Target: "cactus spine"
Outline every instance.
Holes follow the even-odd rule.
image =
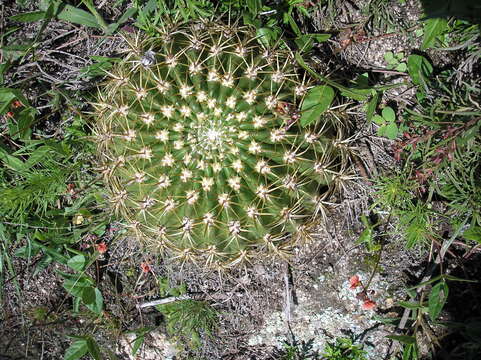
[[[99,153],[113,211],[125,220],[138,238],[151,248],[183,261],[192,261],[215,267],[232,266],[249,260],[252,256],[287,255],[306,225],[314,219],[322,207],[322,199],[332,190],[332,181],[340,167],[340,157],[334,144],[340,133],[335,122],[327,120],[314,128],[300,129],[292,112],[300,104],[311,84],[306,75],[300,75],[289,52],[261,47],[250,28],[206,22],[195,22],[162,29],[158,38],[142,39],[140,34],[128,40],[129,49],[125,58],[109,75],[110,79],[100,88],[94,112]]]

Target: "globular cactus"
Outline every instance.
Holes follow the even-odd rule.
[[[115,213],[124,219],[133,233],[149,247],[183,261],[192,261],[215,267],[232,266],[262,255],[287,255],[306,228],[319,215],[326,195],[331,191],[333,182],[342,166],[336,141],[340,139],[336,119],[327,118],[311,128],[301,128],[298,122],[300,105],[313,82],[296,68],[290,51],[262,47],[250,28],[209,22],[193,22],[159,29],[158,38],[142,38],[141,34],[126,40],[130,46],[126,56],[109,74],[109,79],[100,88],[94,111],[96,137],[106,185],[109,191],[108,199]]]

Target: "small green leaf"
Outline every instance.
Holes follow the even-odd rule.
[[[24,171],[25,170],[25,166],[23,162],[19,159],[11,155],[9,155],[6,151],[1,148],[0,149],[0,162],[4,164],[7,167],[15,171],[20,173]]]
[[[264,27],[263,28],[259,28],[256,33],[258,41],[260,42],[260,44],[267,48],[270,47],[271,41],[272,43],[275,39],[275,33],[272,29]]]
[[[68,258],[59,252],[57,249],[47,246],[35,241],[33,241],[35,245],[40,247],[44,253],[45,253],[53,258],[62,264],[66,264],[68,260]]]
[[[98,22],[95,16],[86,11],[75,7],[71,5],[65,5],[60,11],[57,15],[58,19],[66,21],[72,23],[95,28],[103,28]]]
[[[261,0],[247,0],[247,6],[251,14],[257,16],[258,13],[262,6]]]
[[[433,287],[430,293],[428,304],[429,309],[428,312],[430,317],[432,321],[436,320],[445,304],[448,296],[448,287],[445,281],[443,281],[433,286]]]
[[[89,350],[88,349],[87,341],[84,339],[80,339],[82,340],[78,340],[71,344],[71,345],[66,351],[64,356],[64,360],[76,360],[87,354]]]
[[[326,85],[318,86],[311,89],[306,96],[303,101],[301,108],[301,117],[300,122],[302,126],[306,126],[315,122],[319,119],[320,115],[325,112],[329,109],[334,98],[335,94],[334,90],[330,87]]]
[[[422,310],[426,308],[422,305],[416,302],[398,301],[399,305],[405,308],[413,310]]]
[[[398,64],[399,63],[397,59],[394,58],[392,59],[389,61],[388,60],[389,65],[393,66]]]
[[[343,96],[359,101],[365,101],[371,94],[371,89],[362,89],[350,88],[346,88],[339,86],[337,87],[342,90],[341,93]]]
[[[46,17],[46,12],[42,11],[33,11],[35,12],[30,12],[19,14],[9,17],[9,20],[13,21],[22,22],[33,22],[37,21],[42,20]]]
[[[370,221],[366,215],[361,215],[360,219],[362,224],[366,227],[369,227],[371,225]]]
[[[0,85],[3,85],[4,81],[4,75],[9,68],[10,67],[10,63],[8,61],[4,63],[1,63],[0,66]]]
[[[34,150],[34,151],[29,157],[25,163],[25,169],[27,170],[31,168],[33,166],[44,160],[46,156],[51,150],[49,146],[43,145]]]
[[[301,36],[302,34],[297,24],[293,18],[292,16],[287,13],[284,13],[285,19],[289,24],[291,28],[296,36]]]
[[[20,91],[16,89],[6,88],[0,88],[0,114],[4,113],[8,108],[12,100],[17,99],[25,106],[29,104],[27,100]]]
[[[74,270],[79,271],[79,272],[83,270],[87,262],[87,260],[85,256],[81,255],[77,255],[68,260],[67,265]]]
[[[95,300],[95,301],[89,304],[86,304],[87,308],[88,308],[92,311],[97,314],[101,314],[103,309],[103,297],[100,291],[96,288],[94,288]]]
[[[300,52],[308,52],[312,50],[313,44],[312,38],[307,35],[303,35],[299,37],[298,37],[294,40]]]
[[[407,70],[407,64],[403,62],[396,66],[395,70],[401,72],[406,72]]]
[[[416,341],[415,337],[411,336],[403,335],[388,335],[387,338],[398,341],[405,344],[415,344],[416,342]]]
[[[39,247],[34,244],[28,241],[28,245],[17,249],[14,253],[15,256],[20,257],[26,259],[34,256],[39,253],[40,249]]]
[[[477,226],[470,226],[467,230],[463,232],[462,236],[467,240],[470,240],[475,241],[481,244],[481,227]]]
[[[372,227],[366,227],[368,228],[364,229],[360,235],[358,241],[357,239],[357,243],[368,243],[372,242],[373,232],[373,231]]]
[[[81,278],[69,278],[64,281],[63,286],[66,290],[69,293],[75,297],[82,297],[83,292],[85,288],[90,287],[91,287],[91,283],[87,281],[84,277],[79,277]]]
[[[134,15],[136,14],[137,10],[137,9],[133,7],[128,9],[127,9],[124,14],[120,17],[118,21],[110,24],[105,29],[104,27],[104,32],[107,34],[113,34],[118,28],[121,25]]]
[[[390,122],[394,122],[396,118],[394,110],[390,107],[388,106],[382,110],[382,116],[386,121]]]
[[[120,25],[124,23],[137,13],[137,9],[134,7],[130,7],[132,8],[128,8],[123,15],[119,18],[115,24]]]
[[[385,119],[381,116],[377,114],[375,115],[374,115],[372,119],[376,124],[380,125],[384,125],[386,123]]]
[[[394,55],[393,52],[389,51],[384,54],[384,59],[388,62],[392,61],[394,59]]]
[[[418,344],[415,343],[411,344],[407,344],[404,348],[402,356],[402,360],[418,360],[419,358],[418,354],[417,345]]]
[[[8,108],[12,100],[13,100],[17,97],[16,96],[13,90],[8,88],[0,88],[0,114],[4,113]]]
[[[398,128],[396,124],[394,123],[389,123],[378,128],[377,134],[380,136],[386,137],[392,140],[396,139],[398,134]]]
[[[310,36],[316,41],[320,43],[323,42],[327,41],[331,36],[331,34],[307,34]]]
[[[82,300],[86,305],[94,303],[96,299],[95,288],[91,286],[90,286],[83,288],[81,295],[82,299]]]
[[[137,336],[134,341],[132,347],[132,356],[135,356],[137,352],[140,348],[140,347],[143,343],[145,339],[145,338],[144,334]]]
[[[393,123],[391,123],[386,126],[386,135],[389,139],[393,140],[397,138],[399,130],[397,125]]]
[[[407,65],[408,71],[413,83],[417,85],[426,85],[428,77],[432,74],[433,68],[429,61],[425,57],[418,55],[409,55]]]
[[[440,18],[431,18],[426,21],[424,29],[424,36],[422,45],[420,49],[425,50],[433,46],[435,42],[437,36],[441,35],[448,27],[448,22],[446,19],[438,17]]]
[[[376,92],[375,93],[367,105],[366,118],[368,124],[370,124],[374,119],[374,114],[376,110],[378,104],[379,98],[379,94],[380,93]]]
[[[100,349],[97,343],[91,336],[87,337],[87,346],[89,353],[94,359],[95,360],[102,360],[102,355],[101,357]]]
[[[27,107],[15,115],[16,123],[9,123],[9,135],[14,139],[18,139],[29,140],[31,133],[31,126],[35,120],[36,110],[31,107]]]
[[[311,50],[315,40],[317,42],[322,42],[326,41],[330,38],[331,34],[303,34],[305,35],[298,36],[295,40],[295,42],[299,49],[303,52],[307,52]]]

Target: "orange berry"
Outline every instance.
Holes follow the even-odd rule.
[[[96,244],[96,248],[99,253],[102,254],[106,252],[108,248],[106,244],[104,243],[106,242],[102,242],[98,244]]]
[[[358,275],[353,275],[349,280],[350,285],[350,289],[354,289],[360,285],[360,279]]]
[[[373,301],[369,299],[368,299],[366,300],[365,300],[362,306],[362,309],[366,310],[370,310],[374,309],[377,305],[376,302]]]
[[[19,100],[15,100],[12,104],[13,108],[15,108],[15,109],[23,106],[23,105]]]
[[[140,264],[140,266],[143,272],[146,273],[150,272],[151,270],[151,268],[149,264],[145,262],[144,262]]]

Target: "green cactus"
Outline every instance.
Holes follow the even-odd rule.
[[[160,29],[158,38],[144,38],[139,34],[127,40],[129,47],[126,57],[109,75],[110,79],[100,88],[93,115],[96,123],[95,133],[106,185],[109,191],[108,199],[114,212],[126,221],[135,235],[150,248],[182,261],[192,261],[215,267],[232,266],[247,261],[254,256],[268,255],[287,256],[294,245],[323,209],[323,201],[330,192],[343,167],[338,142],[342,133],[337,119],[331,117],[311,128],[299,128],[297,110],[312,82],[296,68],[292,54],[287,51],[262,47],[250,28],[209,22],[194,22]]]

